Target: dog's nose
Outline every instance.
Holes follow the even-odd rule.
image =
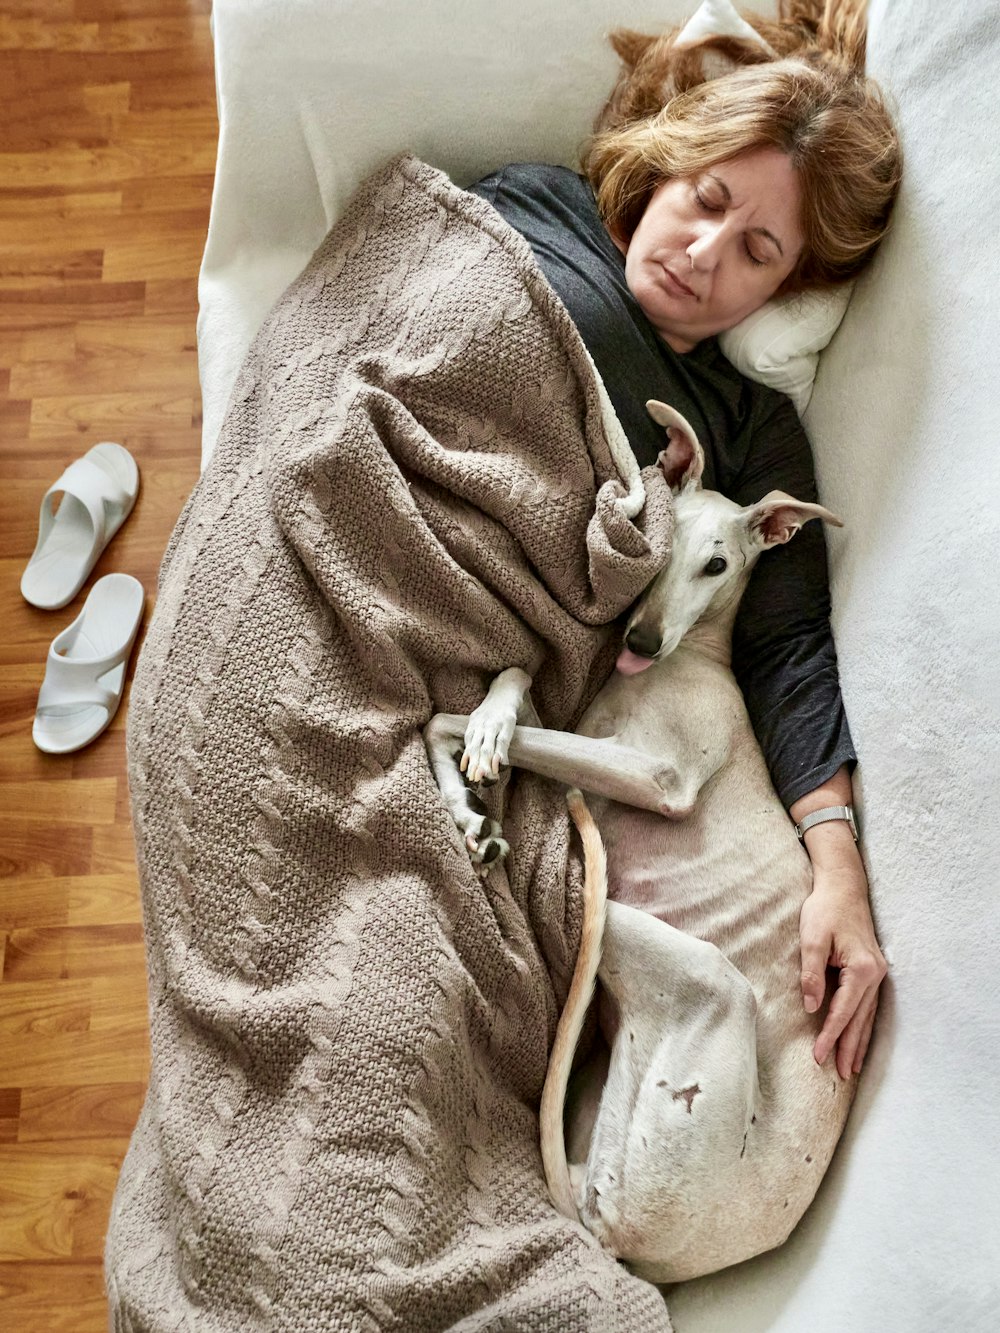
[[[654,631],[640,626],[635,626],[627,634],[625,638],[626,647],[638,656],[655,657],[659,650],[662,642],[660,635]]]

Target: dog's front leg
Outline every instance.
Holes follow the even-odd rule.
[[[705,775],[690,765],[626,745],[612,739],[597,739],[576,734],[518,725],[512,732],[508,748],[509,762],[514,765],[624,804],[658,813],[669,818],[680,818],[690,814]]]
[[[444,802],[461,832],[475,869],[482,875],[509,851],[499,823],[492,819],[479,796],[469,788],[468,782],[496,782],[501,764],[506,764],[509,741],[517,722],[537,722],[538,718],[528,693],[532,679],[521,668],[509,668],[498,675],[491,683],[485,699],[470,715],[436,714],[424,729],[424,739],[433,771]]]

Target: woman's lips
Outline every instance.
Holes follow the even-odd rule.
[[[665,276],[667,286],[674,294],[682,296],[694,297],[695,293],[673,273],[667,266],[660,265]]]

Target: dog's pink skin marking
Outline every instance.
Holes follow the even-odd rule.
[[[678,1100],[682,1099],[686,1100],[688,1113],[692,1115],[692,1104],[695,1096],[701,1092],[700,1086],[696,1084],[687,1088],[677,1091],[672,1094],[673,1100]]]

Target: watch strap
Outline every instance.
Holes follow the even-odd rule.
[[[858,834],[852,806],[844,805],[824,808],[810,813],[795,825],[795,830],[801,842],[805,831],[821,823],[833,820],[842,820],[847,822],[855,842],[858,842]]]

